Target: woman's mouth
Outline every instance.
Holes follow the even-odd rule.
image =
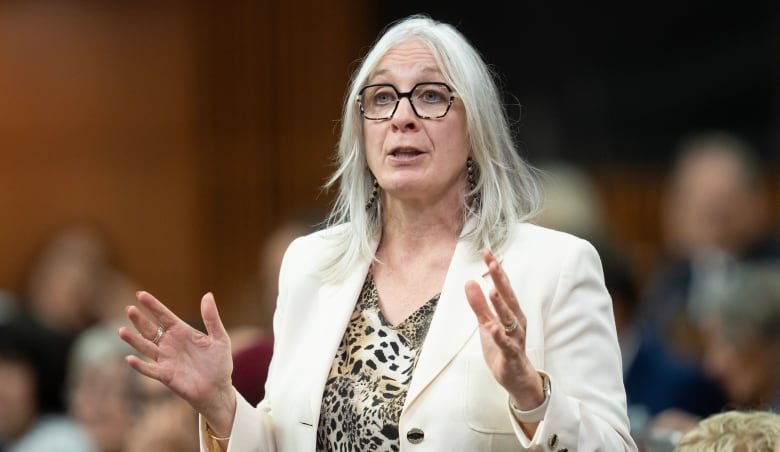
[[[389,155],[396,158],[401,159],[407,159],[415,157],[419,155],[423,154],[423,152],[419,150],[412,148],[396,148],[391,151]]]

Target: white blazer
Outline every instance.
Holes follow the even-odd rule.
[[[637,448],[630,437],[620,356],[610,298],[605,288],[599,257],[591,244],[573,236],[528,224],[518,224],[511,232],[510,245],[499,255],[527,319],[526,353],[535,367],[549,374],[552,392],[544,419],[539,425],[533,438],[527,438],[510,412],[507,392],[497,383],[484,361],[476,318],[466,299],[464,285],[469,278],[480,282],[485,290],[492,285],[480,254],[473,252],[464,240],[458,242],[443,287],[442,292],[409,387],[399,424],[401,451],[579,451],[633,451]],[[324,283],[316,272],[331,243],[325,238],[326,230],[294,240],[286,252],[280,274],[280,291],[274,321],[275,347],[266,387],[266,397],[255,409],[237,393],[238,403],[228,451],[257,451],[314,452],[324,384],[370,266],[370,260],[363,260],[347,278],[339,283]],[[423,433],[422,441],[413,444],[407,436],[412,428]],[[208,451],[204,423],[201,419],[201,448]]]

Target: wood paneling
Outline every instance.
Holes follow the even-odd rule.
[[[200,69],[204,83],[212,91],[204,98],[203,129],[208,131],[199,149],[203,183],[203,222],[206,227],[204,279],[223,299],[231,300],[232,312],[227,315],[229,322],[240,323],[257,312],[243,303],[244,283],[256,273],[258,249],[270,231],[288,217],[302,210],[325,210],[331,197],[320,194],[320,188],[333,168],[328,165],[337,139],[336,134],[342,99],[350,73],[350,64],[370,39],[354,20],[365,15],[361,2],[351,0],[333,3],[306,1],[290,4],[248,1],[203,3],[201,12],[200,46],[203,50]]]
[[[139,284],[155,289],[163,297],[179,300],[193,297],[192,281],[196,279],[198,231],[188,226],[198,214],[196,200],[196,155],[192,153],[196,118],[192,14],[182,8],[149,3],[141,7],[129,2],[108,6],[92,3],[32,2],[8,2],[0,5],[0,207],[2,217],[0,286],[18,288],[26,262],[44,237],[62,222],[85,219],[100,225],[112,238],[123,266]]]
[[[0,237],[0,287],[18,288],[24,266],[47,233],[66,221],[85,219],[102,226],[116,247],[122,266],[138,284],[159,295],[185,316],[197,315],[199,295],[213,289],[228,317],[241,318],[240,308],[232,308],[246,280],[255,274],[257,250],[265,234],[287,216],[311,204],[324,205],[328,199],[317,194],[330,168],[326,165],[335,142],[335,125],[351,63],[370,39],[348,19],[364,15],[360,2],[347,0],[340,2],[187,2],[11,2],[0,5],[0,209],[3,218]]]

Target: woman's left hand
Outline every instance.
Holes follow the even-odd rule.
[[[491,251],[485,250],[484,259],[488,267],[488,272],[494,284],[489,294],[495,313],[491,311],[483,292],[478,283],[472,280],[468,281],[465,286],[467,299],[479,322],[481,343],[485,360],[497,381],[506,389],[516,407],[522,410],[531,410],[541,405],[544,401],[543,383],[541,376],[529,360],[525,352],[526,330],[527,322],[508,279],[500,264]]]

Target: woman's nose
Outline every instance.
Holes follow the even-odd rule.
[[[419,120],[416,114],[409,98],[401,98],[394,115],[391,119],[394,126],[400,129],[411,129],[416,128]]]

